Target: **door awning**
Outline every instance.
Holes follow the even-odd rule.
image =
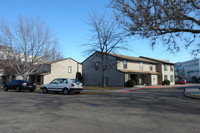
[[[134,70],[117,70],[124,73],[127,73],[132,74],[130,73],[139,74],[146,74],[157,75],[161,75],[161,73],[160,72],[148,71]]]

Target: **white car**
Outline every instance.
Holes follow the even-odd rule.
[[[82,84],[79,80],[75,79],[65,78],[57,78],[55,79],[51,82],[49,84],[45,84],[41,85],[40,90],[41,88],[43,93],[49,93],[47,92],[51,91],[59,93],[57,92],[63,92],[63,94],[68,94],[72,92],[74,92],[76,94],[80,93],[80,92],[82,89]]]

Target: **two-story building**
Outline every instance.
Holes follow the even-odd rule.
[[[174,67],[173,63],[168,62],[150,58],[146,57],[134,57],[115,54],[109,53],[107,57],[108,60],[107,63],[108,66],[106,71],[105,72],[106,85],[109,86],[124,86],[125,82],[131,79],[134,79],[138,85],[160,85],[164,79],[167,79],[171,81],[171,84],[174,84]],[[83,72],[83,80],[85,85],[97,85],[97,86],[101,85],[102,81],[101,54],[101,52],[95,52],[84,61],[83,60],[82,66]]]
[[[159,84],[161,84],[163,80],[170,80],[172,85],[173,84],[175,83],[174,63],[172,63],[166,60],[160,60],[147,57],[140,56],[140,58],[142,58],[154,61],[158,63],[157,68],[158,70],[157,71],[161,73],[161,77],[159,79]]]
[[[34,82],[38,84],[43,84],[51,82],[53,79],[58,78],[76,78],[77,73],[83,74],[82,73],[82,65],[78,62],[71,58],[64,58],[66,59],[62,59],[48,62],[41,64],[41,69],[40,67],[39,72],[37,69],[37,73],[30,74],[28,78],[28,80]],[[14,79],[22,79],[22,77],[16,74],[13,74],[15,73],[10,71],[6,72],[5,71],[6,70],[5,68],[1,75],[0,74],[1,78],[1,83],[3,84],[10,81]]]
[[[71,78],[75,79],[77,73],[82,73],[82,65],[78,62],[71,58],[66,58],[64,59],[63,59],[47,62],[43,64],[42,63],[42,67],[40,71],[36,73],[34,73],[29,76],[29,80],[38,84],[43,84],[51,82],[53,79],[58,78]]]

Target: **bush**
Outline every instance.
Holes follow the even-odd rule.
[[[79,72],[77,72],[76,75],[76,79],[77,79],[82,82],[83,82],[83,78],[81,73]]]
[[[162,85],[170,85],[170,81],[168,80],[164,80],[162,83]]]
[[[126,87],[134,87],[136,83],[135,80],[131,79],[132,80],[129,80],[125,83]]]

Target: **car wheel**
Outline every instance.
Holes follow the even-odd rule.
[[[6,86],[5,85],[3,89],[5,90],[3,91],[8,91],[8,87]]]
[[[63,94],[68,95],[70,93],[69,89],[65,88],[63,90]]]
[[[16,89],[17,92],[20,92],[21,90],[19,86],[17,86]]]
[[[48,93],[48,91],[46,87],[44,87],[43,89],[42,87],[42,91],[44,94]]]

